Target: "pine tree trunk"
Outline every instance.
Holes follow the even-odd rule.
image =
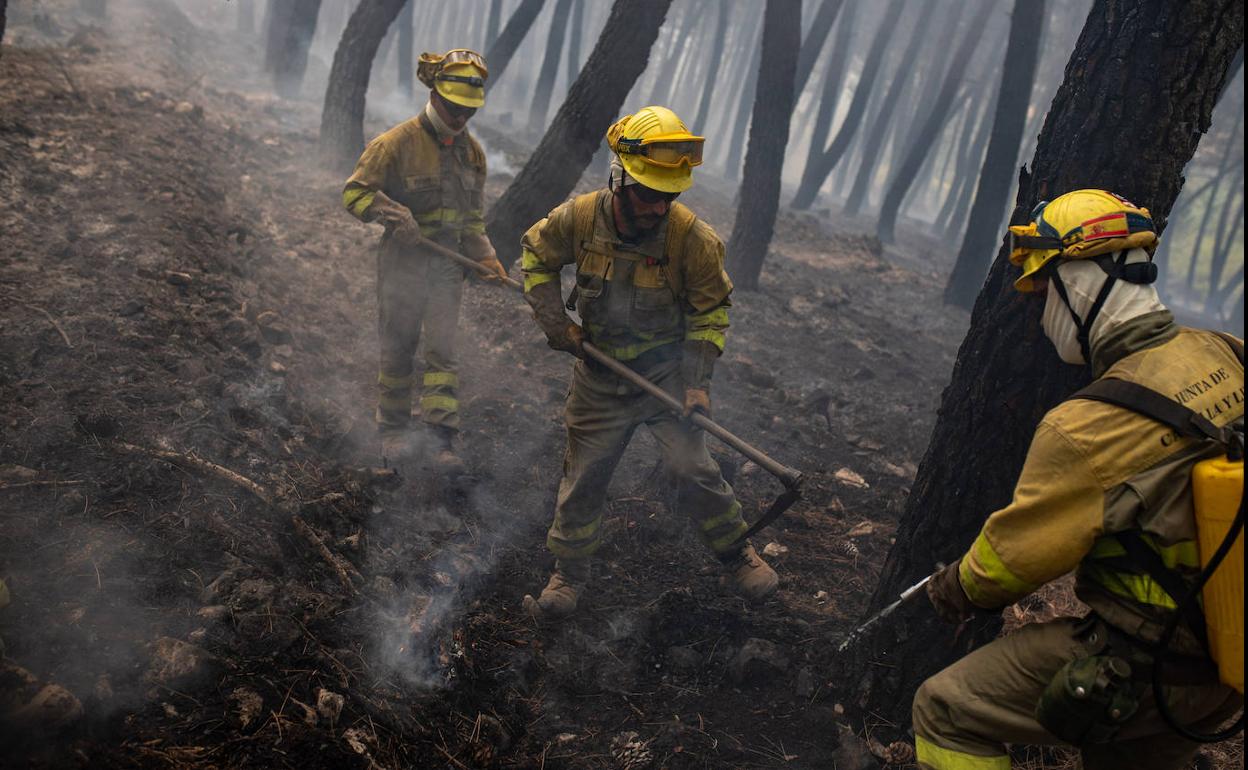
[[[823,0],[820,5],[801,45],[794,85],[795,98],[801,94],[808,82],[824,45],[844,4],[844,0]]]
[[[895,224],[906,195],[913,184],[934,140],[939,136],[971,58],[985,28],[982,19],[991,11],[991,0],[980,0],[972,11],[970,24],[948,67],[941,88],[899,167],[892,175],[882,204],[877,229],[877,238],[886,243],[893,243]]]
[[[397,81],[400,92],[407,102],[413,101],[415,96],[414,77],[414,0],[405,3],[396,20],[397,32]]]
[[[959,165],[956,174],[956,191],[948,198],[952,205],[947,214],[942,214],[941,229],[945,242],[959,240],[962,235],[962,226],[965,221],[986,151],[994,120],[996,103],[1000,94],[995,94],[982,112],[970,151]]]
[[[498,37],[502,11],[502,0],[490,0],[486,30],[486,36],[483,48],[488,49],[492,46]],[[489,62],[487,59],[487,67]]]
[[[836,136],[826,149],[812,142],[807,161],[797,192],[791,205],[799,209],[809,208],[816,198],[820,188],[846,151],[862,121],[888,46],[904,7],[904,0],[893,0],[886,7],[868,53],[848,112]]]
[[[269,50],[266,54],[271,69],[276,93],[284,98],[293,98],[299,94],[306,68],[309,50],[315,31],[320,8],[321,0],[275,0],[274,11],[271,18],[268,39]]]
[[[1036,32],[1042,27],[1045,11],[1045,0],[1016,0],[1011,18],[1007,48],[989,145],[982,167],[964,239],[944,294],[945,303],[970,309],[986,271],[991,247],[1003,237],[998,228],[1013,179],[1039,57],[1041,36]]]
[[[487,65],[490,71],[490,76],[487,82],[487,89],[495,87],[543,7],[544,0],[521,0],[520,4],[512,14],[502,31],[490,46],[485,55]]]
[[[733,123],[730,141],[725,146],[725,176],[733,181],[739,178],[743,161],[743,156],[740,150],[745,144],[746,131],[749,126],[754,103],[762,53],[762,36],[761,29],[755,38],[750,55],[748,68],[737,105],[736,115]]]
[[[663,62],[663,68],[656,72],[656,82],[648,102],[650,104],[670,107],[674,90],[680,78],[676,71],[686,61],[689,54],[689,44],[693,38],[693,27],[701,19],[706,0],[686,0],[680,16],[679,26],[674,29],[666,54],[657,61]]]
[[[841,14],[835,31],[829,58],[824,67],[824,77],[810,139],[811,152],[821,152],[826,144],[844,88],[852,44],[856,12],[859,4],[850,3]]]
[[[859,169],[845,207],[848,214],[855,215],[867,201],[872,180],[875,176],[876,164],[892,125],[893,115],[905,88],[912,78],[915,61],[929,39],[929,25],[936,9],[936,2],[925,2],[913,32],[904,49],[905,53],[893,77],[862,150]]]
[[[1235,150],[1240,143],[1238,139],[1239,127],[1242,123],[1243,114],[1242,110],[1237,114],[1235,127],[1230,134],[1216,175],[1213,181],[1208,203],[1203,212],[1196,240],[1191,252],[1184,284],[1185,291],[1191,295],[1199,259],[1215,207],[1215,202],[1223,181],[1229,177]]]
[[[569,89],[579,72],[582,64],[582,40],[584,29],[584,11],[587,0],[572,0],[573,4],[569,30],[567,68]]]
[[[534,96],[529,110],[529,131],[540,132],[544,126],[552,92],[558,75],[558,70],[571,10],[571,0],[557,0],[553,11],[542,65],[536,84]]]
[[[718,2],[717,7],[717,18],[715,32],[711,41],[711,50],[706,74],[704,79],[696,115],[690,127],[695,134],[706,130],[706,123],[710,108],[712,94],[714,93],[723,55],[730,13],[730,5],[726,2]]]
[[[382,39],[407,0],[362,0],[350,18],[336,49],[330,72],[320,126],[319,145],[320,161],[325,168],[342,173],[349,173],[364,146],[363,121],[366,95],[374,58]]]
[[[4,35],[6,23],[7,0],[0,0],[0,44],[3,44]]]
[[[1206,293],[1206,301],[1218,293],[1221,279],[1230,251],[1230,238],[1233,233],[1233,224],[1243,220],[1243,196],[1244,166],[1240,165],[1223,204],[1216,231],[1216,238],[1210,260],[1209,284]],[[1239,212],[1231,219],[1231,212],[1236,199],[1239,201],[1238,206]]]
[[[756,290],[772,236],[779,205],[781,174],[795,99],[795,78],[801,33],[801,0],[767,0],[764,15],[761,61],[738,207],[731,238],[727,246],[728,268],[738,288]]]
[[[1149,209],[1163,227],[1183,182],[1182,171],[1210,123],[1216,96],[1243,35],[1244,7],[1238,0],[1197,0],[1179,5],[1163,0],[1096,0],[1041,131],[1030,173],[1022,172],[1011,221],[1024,222],[1036,202],[1079,188],[1108,188]],[[1039,326],[1044,303],[1025,299],[1011,288],[1018,271],[1008,262],[1008,246],[1002,245],[977,301],[948,386],[944,392],[932,438],[917,475],[869,609],[877,609],[932,570],[936,561],[954,561],[970,545],[988,514],[1008,503],[1035,426],[1044,413],[1086,381],[1085,369],[1062,365]],[[830,675],[851,682],[859,706],[882,718],[907,725],[912,695],[924,679],[973,647],[997,636],[1000,618],[974,622],[955,639],[954,628],[939,622],[925,602],[916,602],[864,637]]]
[[[590,56],[540,143],[516,178],[491,209],[487,219],[487,232],[504,264],[509,265],[517,258],[519,241],[525,229],[544,216],[571,193],[585,168],[601,144],[607,128],[619,117],[621,106],[637,79],[646,68],[651,50],[672,0],[615,0],[609,17]]]

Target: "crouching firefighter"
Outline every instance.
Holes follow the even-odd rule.
[[[343,201],[349,213],[366,222],[379,222],[385,226],[378,253],[377,291],[379,316],[380,362],[376,416],[384,458],[392,462],[407,460],[417,446],[429,446],[437,468],[450,474],[463,471],[462,461],[455,455],[453,441],[460,427],[455,339],[465,269],[421,246],[423,238],[461,252],[491,268],[499,276],[506,275],[483,228],[483,188],[486,175],[485,153],[466,129],[467,122],[484,103],[484,83],[489,73],[480,54],[459,48],[443,55],[421,54],[416,75],[431,91],[422,113],[382,134],[368,144],[344,190]],[[412,362],[424,332],[424,370],[420,380],[420,416],[428,431],[416,441],[409,429],[416,378]]]
[[[670,109],[652,106],[620,119],[608,130],[607,141],[614,154],[607,188],[567,201],[529,229],[521,241],[525,295],[551,347],[577,356],[565,413],[568,446],[547,546],[557,558],[555,569],[539,599],[525,598],[530,611],[550,618],[573,613],[590,580],[590,561],[601,542],[607,484],[636,427],[648,425],[678,483],[677,506],[690,516],[700,537],[723,564],[727,576],[747,599],[762,599],[777,590],[778,576],[742,538],[747,529],[738,501],[706,447],[704,433],[641,390],[586,356],[581,343],[588,341],[683,401],[686,416],[698,410],[709,415],[711,371],[724,346],[732,284],[724,269],[724,246],[711,227],[674,199],[693,184],[691,167],[701,163],[703,138],[693,135]],[[564,265],[576,265],[576,287],[567,307],[577,310],[583,325],[574,324],[565,312],[559,277]]]
[[[1009,770],[1005,744],[1069,744],[1078,747],[1087,770],[1187,768],[1201,740],[1243,707],[1243,538],[1231,524],[1238,514],[1242,527],[1243,342],[1229,335],[1178,327],[1153,288],[1157,236],[1148,211],[1104,190],[1076,190],[1038,207],[1029,225],[1012,227],[1012,261],[1024,270],[1014,287],[1044,296],[1043,330],[1065,363],[1090,365],[1095,382],[1049,412],[1037,427],[1010,504],[990,516],[967,553],[928,582],[928,594],[943,619],[960,622],[978,610],[999,610],[1074,569],[1077,593],[1092,613],[1026,626],[979,649],[927,680],[915,694],[913,720],[919,766],[936,770]],[[1225,578],[1237,583],[1238,600],[1210,599],[1211,586]],[[1237,556],[1206,565],[1224,544],[1238,543]],[[1204,614],[1197,592],[1204,586]]]

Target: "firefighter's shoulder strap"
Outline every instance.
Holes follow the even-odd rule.
[[[588,245],[592,248],[595,220],[600,191],[596,191],[580,195],[573,199],[573,245],[578,261]],[[578,287],[574,286],[565,303],[565,307],[570,311],[575,311],[579,293]]]
[[[684,281],[686,245],[689,235],[698,220],[689,208],[675,201],[669,211],[664,251],[665,260],[661,263],[671,291],[678,302],[684,299],[685,295]]]
[[[1169,427],[1182,436],[1199,440],[1210,440],[1227,447],[1234,439],[1232,426],[1219,427],[1207,418],[1160,393],[1137,383],[1119,379],[1105,378],[1094,382],[1077,392],[1072,398],[1091,400],[1112,404],[1148,417]],[[1165,565],[1159,554],[1145,542],[1138,530],[1126,530],[1115,535],[1132,561],[1146,572],[1178,604],[1187,593],[1187,587],[1180,574]],[[1207,644],[1203,614],[1198,604],[1191,602],[1180,608],[1184,614],[1184,619],[1203,644]],[[1244,359],[1244,348],[1242,342],[1230,335],[1214,332],[1232,349],[1242,365]]]

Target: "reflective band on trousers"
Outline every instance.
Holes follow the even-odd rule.
[[[459,404],[456,398],[439,395],[427,395],[420,398],[420,404],[422,411],[426,411],[439,410],[447,412],[457,412]]]
[[[386,389],[393,390],[409,389],[413,385],[414,377],[411,375],[402,376],[390,375],[384,372],[379,372],[378,378],[378,382],[380,386]]]
[[[452,372],[438,372],[426,372],[423,376],[423,385],[428,386],[444,386],[457,387],[459,383],[457,375]]]
[[[985,756],[973,755],[941,747],[916,734],[915,740],[917,760],[921,765],[937,770],[1010,770],[1010,761],[1007,755]]]

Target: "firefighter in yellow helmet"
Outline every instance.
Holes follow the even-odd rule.
[[[532,613],[553,618],[574,612],[590,580],[590,559],[601,543],[606,490],[614,470],[637,425],[648,425],[679,485],[678,507],[691,517],[702,540],[721,561],[728,577],[746,598],[762,599],[776,590],[779,578],[742,537],[747,528],[737,499],[707,450],[703,433],[630,384],[585,356],[581,344],[587,340],[683,400],[686,413],[711,411],[709,390],[713,366],[724,346],[732,284],[724,269],[724,246],[711,227],[675,199],[692,185],[692,167],[701,164],[703,137],[693,136],[672,110],[651,105],[618,120],[605,136],[614,155],[607,188],[566,201],[529,229],[521,240],[525,294],[551,347],[577,356],[565,416],[568,440],[562,479],[546,544],[557,558],[555,570],[538,598],[524,598]],[[580,325],[568,318],[558,279],[564,265],[575,265],[576,287],[566,306],[579,312]]]
[[[500,279],[506,275],[484,230],[483,189],[487,165],[482,147],[466,130],[467,122],[484,103],[484,85],[489,72],[480,54],[457,48],[442,55],[423,53],[419,59],[417,77],[431,90],[428,102],[420,114],[382,134],[368,144],[344,190],[343,202],[349,212],[361,220],[385,225],[378,256],[379,333],[381,354],[376,415],[384,456],[391,461],[404,461],[418,446],[427,445],[437,467],[451,475],[463,471],[463,463],[454,453],[453,440],[460,426],[454,341],[465,269],[423,247],[422,238],[454,249],[490,267]],[[424,370],[420,377],[420,415],[429,432],[417,438],[409,434],[412,394],[418,382],[412,361],[423,334],[425,347]]]
[[[1011,227],[1012,262],[1023,269],[1015,288],[1044,297],[1043,330],[1066,363],[1089,365],[1097,383],[1047,413],[1036,430],[1011,503],[990,516],[965,555],[933,577],[927,592],[939,615],[960,623],[978,610],[999,610],[1073,570],[1078,597],[1092,609],[1088,616],[1028,625],[979,649],[924,682],[913,701],[913,722],[919,766],[933,770],[1008,770],[1007,743],[1077,745],[1086,770],[1186,769],[1198,745],[1174,732],[1152,698],[1151,679],[1164,625],[1172,620],[1178,625],[1159,673],[1172,719],[1186,729],[1209,732],[1242,707],[1242,695],[1221,682],[1204,640],[1205,624],[1191,601],[1180,612],[1175,606],[1200,572],[1192,478],[1197,463],[1227,451],[1218,441],[1185,436],[1145,411],[1137,400],[1115,401],[1105,395],[1142,386],[1162,396],[1161,402],[1193,410],[1208,422],[1209,435],[1242,437],[1244,410],[1243,342],[1234,337],[1177,326],[1152,285],[1157,271],[1150,259],[1158,239],[1148,211],[1104,190],[1075,190],[1037,208],[1029,225]]]

